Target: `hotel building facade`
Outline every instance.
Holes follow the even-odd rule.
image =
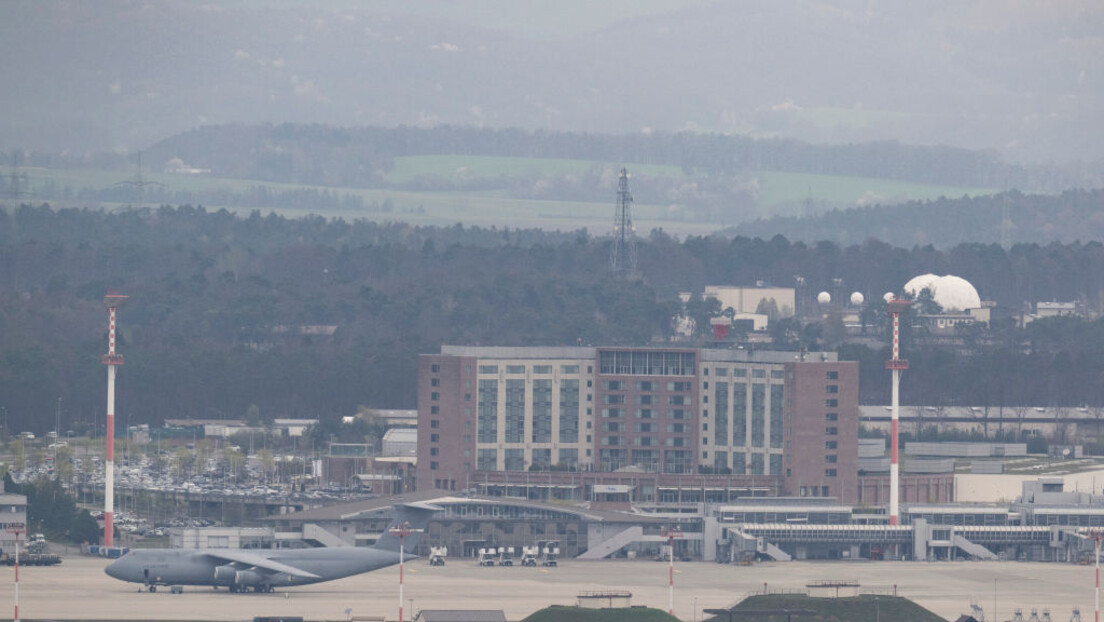
[[[546,499],[626,500],[635,503],[724,502],[740,496],[834,497],[845,503],[857,501],[858,363],[837,361],[835,354],[661,347],[474,347],[445,345],[438,354],[420,356],[418,370],[418,489],[473,490],[483,493]]]

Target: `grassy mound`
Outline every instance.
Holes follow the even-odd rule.
[[[794,616],[792,620],[802,622],[944,622],[943,618],[903,597],[866,595],[844,598],[814,598],[803,595],[778,594],[749,597],[735,606],[737,610],[801,609],[816,611],[816,615]],[[783,614],[767,616],[757,616],[753,619],[761,622],[785,622],[788,618]],[[727,614],[708,618],[706,622],[728,622]],[[733,620],[750,619],[742,616],[733,616]]]
[[[606,609],[592,609],[567,606],[553,606],[536,612],[525,618],[522,622],[678,622],[676,618],[661,610],[644,607],[637,607]]]

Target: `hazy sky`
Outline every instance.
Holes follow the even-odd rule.
[[[0,149],[138,150],[175,133],[209,123],[312,122],[342,125],[455,124],[597,132],[684,130],[792,137],[817,142],[884,140],[993,149],[1016,161],[1104,159],[1101,135],[1104,106],[1104,2],[1090,1],[967,0],[928,2],[854,0],[709,2],[686,0],[533,0],[318,2],[248,0],[219,2],[17,0],[5,4],[0,36],[9,56],[0,68],[6,88],[0,91]]]

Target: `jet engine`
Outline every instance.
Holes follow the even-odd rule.
[[[253,570],[243,570],[236,572],[234,583],[240,586],[255,586],[260,584],[263,582],[264,576],[260,573]]]
[[[214,581],[221,583],[230,584],[235,582],[238,571],[233,565],[227,564],[215,568],[214,573]]]

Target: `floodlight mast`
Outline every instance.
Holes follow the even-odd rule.
[[[892,370],[891,427],[890,502],[889,524],[894,525],[899,524],[899,386],[901,372],[908,369],[908,361],[900,358],[900,343],[899,330],[900,314],[909,308],[912,301],[897,299],[887,301],[887,310],[892,319],[892,358],[886,362],[886,368]]]
[[[404,540],[407,535],[421,533],[425,530],[419,529],[411,528],[409,522],[404,522],[400,525],[389,529],[389,534],[398,537],[400,542],[399,549],[399,605],[398,622],[403,622],[403,576],[404,554]]]
[[[104,546],[113,547],[114,489],[114,423],[115,401],[115,381],[117,367],[122,365],[124,361],[122,355],[116,353],[116,313],[118,308],[129,297],[109,291],[103,301],[109,312],[109,334],[108,353],[102,357],[102,363],[108,366],[106,423],[105,490],[104,519]]]

